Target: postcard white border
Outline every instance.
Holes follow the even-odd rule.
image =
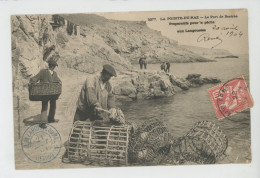
[[[69,1],[65,0],[46,0],[42,1],[38,0],[0,0],[0,63],[0,73],[2,77],[1,81],[0,104],[1,121],[0,126],[0,138],[1,142],[0,153],[0,158],[1,176],[6,177],[17,177],[21,178],[38,177],[75,177],[125,177],[181,177],[204,178],[215,177],[239,178],[242,177],[260,177],[260,144],[259,140],[260,136],[260,103],[259,105],[260,97],[259,71],[260,63],[260,49],[259,51],[260,29],[259,21],[260,13],[260,0],[217,0],[213,1],[207,0],[180,0],[176,1],[172,0],[102,0],[91,1],[81,0],[73,0]],[[64,13],[104,12],[131,11],[151,11],[174,10],[221,9],[235,9],[237,8],[247,8],[249,17],[249,40],[250,62],[250,89],[254,102],[254,106],[251,110],[252,156],[252,164],[246,164],[213,165],[197,166],[173,166],[143,167],[111,168],[63,169],[49,170],[27,170],[19,171],[15,170],[14,163],[13,110],[12,98],[11,53],[10,15],[15,14],[41,14]]]

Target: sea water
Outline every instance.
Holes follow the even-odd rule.
[[[196,88],[192,88],[186,91],[181,92],[171,97],[169,97],[145,100],[140,100],[132,102],[127,102],[120,106],[125,115],[126,119],[139,123],[139,124],[149,119],[155,118],[163,121],[172,135],[176,138],[185,135],[196,122],[205,120],[215,122],[224,132],[228,136],[229,140],[239,133],[243,132],[248,133],[243,139],[250,140],[250,122],[250,111],[248,110],[244,112],[236,114],[227,119],[219,120],[217,118],[208,94],[206,90],[216,85],[214,84],[209,84]],[[185,78],[189,74],[196,73],[201,74],[201,77],[217,77],[223,82],[227,81],[242,75],[244,75],[247,85],[249,81],[249,63],[247,55],[243,55],[238,58],[227,58],[219,59],[215,62],[195,63],[171,63],[170,73],[176,76]],[[148,64],[148,70],[160,70],[160,64]],[[138,64],[134,67],[138,68]]]

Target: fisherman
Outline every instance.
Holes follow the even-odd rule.
[[[147,64],[146,55],[145,57],[144,55],[143,60],[144,69],[147,69]]]
[[[115,101],[114,97],[112,93],[112,87],[109,81],[113,76],[116,77],[117,75],[115,69],[111,65],[105,64],[101,73],[97,75],[92,75],[88,76],[81,90],[79,97],[77,101],[77,108],[74,117],[74,122],[79,121],[86,121],[109,120],[109,117],[117,111],[115,108]],[[69,163],[70,161],[68,157],[68,151],[67,148],[62,158],[62,162]]]
[[[168,73],[170,72],[170,62],[168,60],[166,63],[166,68],[165,72]]]
[[[107,64],[103,66],[103,69],[101,73],[97,75],[94,75],[88,76],[81,90],[77,103],[77,107],[74,118],[74,122],[77,121],[84,121],[89,120],[91,121],[108,119],[108,112],[104,112],[104,110],[108,110],[112,108],[115,108],[115,99],[112,93],[112,87],[109,81],[113,76],[116,77],[117,75],[115,69],[110,65]]]
[[[143,60],[142,56],[139,60],[140,69],[142,70],[143,68]]]
[[[59,82],[61,85],[62,83],[56,72],[54,70],[57,65],[58,67],[58,65],[55,60],[51,58],[48,62],[48,64],[49,68],[40,70],[40,72],[36,75],[30,79],[30,83],[37,83],[38,81],[43,83],[50,82]],[[53,118],[55,117],[56,105],[56,100],[59,99],[55,96],[47,100],[43,100],[42,102],[41,117],[41,122],[44,123],[48,121],[48,123],[52,123],[57,122],[60,120]],[[50,101],[50,106],[48,118],[47,120],[47,116],[48,104]]]
[[[147,64],[146,57],[143,53],[139,60],[140,67],[141,71],[143,68],[146,69],[147,69]]]
[[[165,72],[166,66],[165,62],[164,61],[161,65],[161,70],[164,70]]]

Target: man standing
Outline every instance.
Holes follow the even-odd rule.
[[[139,60],[140,67],[141,71],[143,68],[146,69],[147,69],[147,65],[146,56],[144,55],[142,55]]]
[[[58,67],[58,64],[52,59],[51,58],[48,62],[49,69],[43,69],[35,76],[30,79],[30,83],[37,83],[38,81],[41,82],[45,83],[46,82],[57,82],[61,83],[61,81],[58,76],[56,72],[54,70],[57,65]],[[58,122],[58,120],[54,119],[55,115],[56,107],[56,103],[57,97],[54,97],[48,100],[44,100],[42,101],[41,118],[41,122],[46,122],[51,123]],[[49,111],[48,120],[47,118],[48,102],[50,102],[50,107]]]
[[[166,70],[166,65],[164,61],[161,65],[161,70],[167,71]]]
[[[147,69],[147,64],[146,55],[145,57],[144,55],[143,60],[144,69]]]
[[[139,60],[140,69],[142,70],[143,68],[143,60],[142,56]]]
[[[113,75],[115,78],[117,75],[114,68],[110,65],[107,64],[103,66],[103,69],[101,73],[97,75],[94,75],[88,76],[81,90],[77,103],[77,107],[74,118],[74,122],[79,120],[82,121],[90,120],[91,121],[108,119],[108,113],[103,110],[108,110],[114,108],[115,106],[115,99],[112,93],[112,87],[109,81]]]
[[[168,73],[170,72],[170,62],[168,60],[166,63],[166,68],[165,72]]]

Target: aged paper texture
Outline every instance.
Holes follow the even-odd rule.
[[[253,103],[217,117],[216,113],[223,113],[214,106],[209,95],[210,89],[222,83],[227,85],[228,81],[237,81],[239,76],[243,76],[243,85],[248,88],[232,90],[232,95],[223,90],[226,100],[234,99],[234,109],[238,101],[245,101],[245,98],[237,98],[236,91],[245,91],[250,97],[249,78],[248,31],[248,17],[246,9],[225,10],[162,11],[146,12],[134,12],[83,14],[71,14],[11,15],[11,24],[13,89],[15,163],[16,169],[90,168],[97,167],[176,165],[251,163],[250,108]],[[227,104],[222,100],[222,105]],[[217,97],[218,102],[222,99]]]

